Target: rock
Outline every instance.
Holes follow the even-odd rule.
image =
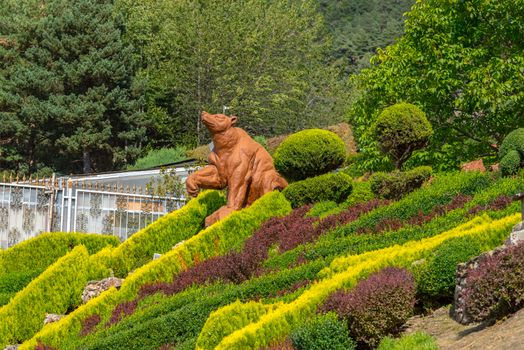
[[[55,322],[59,321],[59,320],[65,316],[66,315],[50,314],[47,313],[45,314],[44,325]]]
[[[467,172],[470,171],[476,171],[485,172],[486,170],[485,166],[484,166],[482,158],[474,161],[462,164],[461,169],[461,171]]]
[[[19,348],[20,344],[16,344],[18,345],[7,345],[4,350],[17,350]]]
[[[509,245],[513,245],[518,243],[524,240],[524,221],[514,226],[514,227],[506,244]]]
[[[153,258],[153,260],[159,259],[162,255],[163,254],[158,253],[154,253]]]
[[[90,300],[100,295],[103,291],[107,290],[112,287],[119,288],[121,286],[123,279],[118,278],[114,277],[110,277],[97,281],[89,281],[82,294],[82,299],[83,303],[87,303]]]

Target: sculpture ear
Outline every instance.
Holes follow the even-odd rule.
[[[235,125],[236,124],[238,119],[237,116],[231,116],[231,125]]]

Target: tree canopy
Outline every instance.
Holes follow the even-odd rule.
[[[200,123],[200,111],[222,112],[224,105],[229,107],[228,113],[240,116],[240,126],[253,134],[272,135],[286,133],[313,126],[324,125],[341,118],[344,113],[337,73],[326,64],[330,46],[329,36],[314,0],[289,1],[285,0],[228,2],[213,0],[165,0],[143,1],[119,0],[118,7],[125,17],[127,40],[137,48],[135,54],[141,61],[140,75],[146,85],[147,113],[156,125],[151,136],[158,146],[178,144],[194,145],[207,139],[207,132]]]
[[[452,166],[475,155],[494,155],[504,136],[519,125],[524,125],[524,42],[521,37],[524,30],[524,1],[436,0],[418,1],[407,15],[404,36],[385,50],[379,50],[373,60],[374,66],[362,72],[355,80],[362,93],[349,113],[349,118],[354,126],[360,145],[368,159],[366,166],[370,168],[378,168],[384,165],[384,158],[380,157],[369,130],[380,110],[389,105],[403,101],[414,103],[423,109],[434,128],[431,161]]]
[[[6,14],[0,20],[0,138],[5,143],[0,159],[0,167],[17,168],[20,172],[34,171],[43,164],[67,172],[87,172],[108,170],[125,165],[137,157],[145,132],[145,122],[140,100],[132,84],[133,70],[132,49],[121,41],[122,28],[113,15],[112,0],[51,0],[45,1],[3,2],[2,7]]]

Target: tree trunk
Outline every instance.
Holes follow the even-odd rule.
[[[89,151],[86,149],[84,149],[83,154],[83,173],[86,174],[91,173],[92,169],[91,163],[91,159]]]

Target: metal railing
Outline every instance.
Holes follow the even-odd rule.
[[[186,199],[182,197],[165,197],[153,196],[146,188],[126,186],[115,184],[102,184],[65,178],[58,179],[54,178],[41,179],[4,177],[4,181],[0,183],[0,249],[5,249],[24,240],[37,236],[43,232],[55,231],[96,233],[114,235],[124,240],[133,234],[172,210],[178,209],[186,203]]]

